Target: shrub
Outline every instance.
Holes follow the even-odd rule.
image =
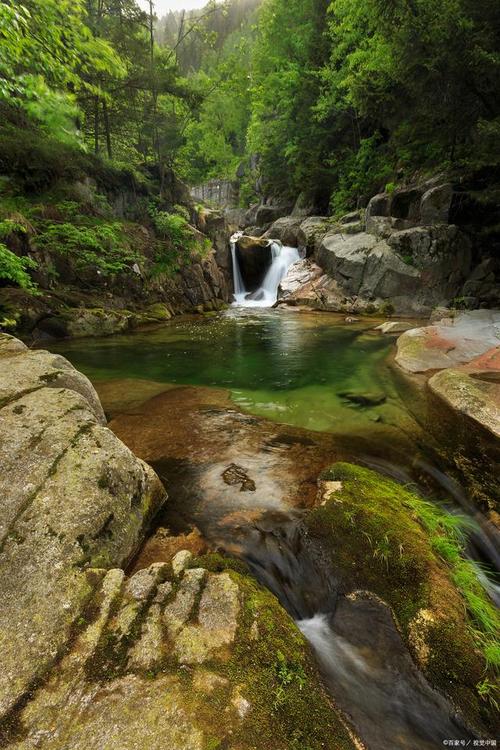
[[[27,257],[20,257],[11,252],[4,244],[0,242],[0,279],[14,284],[28,291],[34,291],[36,287],[29,274],[27,269],[34,269],[38,266],[35,261]]]
[[[89,266],[95,267],[105,275],[117,273],[125,270],[137,260],[137,254],[129,249],[124,241],[121,222],[102,222],[92,225],[78,225],[71,223],[46,223],[44,227],[40,229],[36,239],[37,247],[44,248],[62,255],[70,255],[75,258],[77,268],[83,269]]]

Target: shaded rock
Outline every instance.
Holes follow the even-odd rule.
[[[316,250],[322,238],[331,227],[331,221],[329,217],[317,216],[311,216],[301,222],[297,237],[297,243],[299,248],[305,248],[308,256],[312,255]]]
[[[275,221],[279,218],[289,214],[292,207],[289,205],[262,205],[257,208],[255,215],[255,225],[262,227]]]
[[[372,197],[369,202],[366,211],[367,220],[372,217],[379,216],[387,217],[390,216],[391,198],[388,193],[381,193]]]
[[[295,203],[291,212],[291,216],[296,217],[305,217],[314,213],[314,206],[312,201],[306,197],[305,193],[300,193],[297,197]]]
[[[452,201],[453,193],[453,188],[451,184],[447,183],[432,187],[422,195],[420,205],[420,221],[424,224],[431,224],[448,223]]]
[[[477,310],[458,314],[452,319],[445,319],[430,326],[409,330],[398,339],[396,361],[404,369],[410,372],[422,372],[435,369],[442,369],[469,362],[489,350],[500,345],[500,311]]]
[[[236,241],[236,251],[241,274],[245,283],[246,287],[249,291],[254,291],[259,288],[267,270],[271,263],[271,251],[269,239],[263,238],[259,238],[247,235],[243,235]]]

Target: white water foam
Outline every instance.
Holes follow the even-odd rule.
[[[243,278],[239,267],[236,246],[237,241],[242,233],[235,233],[230,240],[233,270],[233,277],[235,306],[244,307],[272,307],[277,300],[279,285],[293,263],[300,259],[299,249],[283,245],[277,241],[271,241],[270,245],[271,253],[271,264],[263,280],[260,288],[252,293],[252,299],[247,298],[250,293],[246,290]]]

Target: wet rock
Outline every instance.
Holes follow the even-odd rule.
[[[236,252],[241,273],[247,289],[254,291],[260,286],[265,274],[271,263],[271,255],[270,240],[265,238],[260,238],[246,235],[242,235],[237,241],[236,246]]]
[[[495,438],[500,440],[500,345],[487,352],[481,357],[462,367],[445,369],[431,377],[428,384],[432,392],[441,399],[457,414],[469,420],[483,428]],[[485,367],[486,362],[489,366]]]
[[[422,372],[450,367],[468,362],[491,349],[500,345],[500,311],[476,310],[457,314],[452,318],[444,319],[430,326],[409,330],[398,339],[396,361],[405,370],[412,372]]]
[[[246,469],[236,464],[232,464],[226,468],[222,474],[222,477],[225,483],[229,485],[240,485],[240,491],[255,491],[256,487],[255,483],[248,475]]]

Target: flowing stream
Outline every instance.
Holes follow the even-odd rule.
[[[435,449],[410,412],[386,361],[394,342],[372,332],[366,322],[349,325],[334,315],[240,308],[269,305],[292,257],[287,248],[278,248],[261,287],[267,296],[259,301],[247,300],[213,318],[189,318],[131,335],[65,342],[52,346],[88,375],[96,386],[115,432],[139,455],[149,461],[166,483],[170,499],[155,524],[181,535],[195,526],[209,544],[245,560],[255,576],[277,596],[312,645],[326,685],[369,750],[428,750],[442,746],[443,739],[471,739],[472,735],[461,723],[450,704],[425,681],[414,665],[385,605],[367,596],[343,596],[339,592],[334,568],[302,533],[302,509],[315,501],[317,474],[336,460],[356,460],[405,482],[413,482],[447,502],[452,512],[472,508],[462,489],[442,471]],[[473,525],[471,555],[479,548],[492,567],[498,558],[497,540],[477,517]],[[362,408],[351,400],[353,394],[369,392],[375,403]],[[147,557],[146,543],[142,566],[156,559]]]
[[[232,236],[230,241],[232,262],[235,305],[242,307],[271,307],[277,302],[279,285],[293,263],[301,258],[297,248],[282,245],[279,241],[270,240],[271,263],[264,277],[260,287],[254,292],[249,293],[245,286],[238,260],[237,241],[242,233],[237,233]]]

